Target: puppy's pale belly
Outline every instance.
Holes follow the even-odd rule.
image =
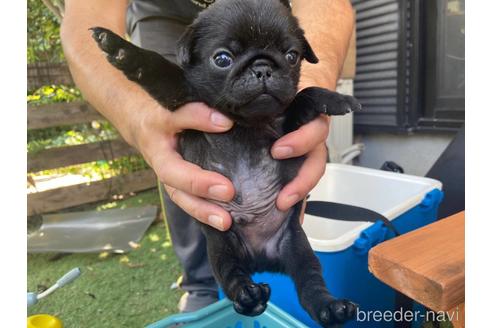
[[[236,192],[234,200],[228,203],[218,202],[222,207],[228,211],[233,219],[233,230],[240,234],[249,252],[253,254],[263,252],[269,257],[277,257],[279,240],[286,226],[285,222],[289,215],[289,211],[284,212],[277,209],[276,200],[282,186],[280,182],[280,162],[270,158],[269,149],[261,149],[255,158],[260,160],[254,161],[246,155],[239,155],[234,163],[229,163],[227,175],[231,177]],[[226,167],[218,163],[211,163],[214,170],[220,172]]]

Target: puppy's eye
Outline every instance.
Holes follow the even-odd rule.
[[[299,58],[299,54],[296,51],[292,50],[288,52],[287,52],[285,56],[285,57],[287,61],[291,66],[295,66],[298,62]]]
[[[222,68],[226,68],[232,65],[233,61],[231,54],[225,51],[222,51],[214,55],[213,60],[214,64],[219,67]]]

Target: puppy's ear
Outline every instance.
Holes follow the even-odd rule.
[[[279,1],[287,7],[287,8],[291,9],[290,0],[281,0]]]
[[[303,58],[307,60],[310,63],[316,64],[319,61],[312,48],[307,40],[303,35],[302,37],[302,41],[304,49],[303,50]]]
[[[178,64],[182,67],[188,65],[191,60],[191,55],[194,44],[194,29],[192,25],[187,27],[184,33],[177,42],[177,60]]]

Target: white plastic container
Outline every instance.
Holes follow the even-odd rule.
[[[419,204],[431,190],[443,188],[441,182],[433,179],[366,168],[340,164],[327,164],[325,174],[310,194],[309,201],[327,201],[364,207],[382,214],[391,220]],[[304,219],[303,228],[307,235],[312,248],[316,251],[329,252],[340,251],[350,247],[359,236],[362,231],[373,224],[369,222],[351,222],[322,218],[306,214]]]

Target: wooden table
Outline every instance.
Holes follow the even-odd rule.
[[[465,275],[464,212],[461,212],[414,231],[384,242],[373,248],[369,253],[369,270],[380,280],[400,292],[434,311],[447,311],[455,327],[464,327]]]

